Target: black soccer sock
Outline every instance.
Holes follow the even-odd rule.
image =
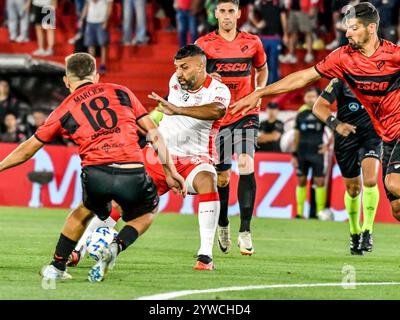
[[[223,187],[218,187],[218,191],[220,202],[220,211],[219,220],[218,222],[219,226],[224,227],[228,226],[229,222],[228,215],[229,193],[230,188],[229,187],[229,183],[227,186]]]
[[[252,217],[255,202],[256,192],[256,182],[254,173],[244,175],[240,175],[238,187],[238,196],[240,211],[240,218],[241,220],[239,233],[240,232],[250,231],[250,224]]]
[[[117,236],[115,240],[118,245],[118,254],[134,243],[139,236],[139,233],[134,227],[127,225],[122,228],[122,229]]]
[[[58,269],[64,271],[66,270],[66,264],[70,255],[78,242],[70,239],[62,234],[60,234],[60,237],[56,246],[56,248],[51,265],[52,265]]]

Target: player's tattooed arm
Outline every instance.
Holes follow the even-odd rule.
[[[148,95],[149,98],[155,100],[159,103],[156,109],[157,110],[167,115],[178,115],[187,116],[202,120],[217,120],[221,118],[225,115],[226,110],[224,104],[214,103],[205,105],[184,107],[180,107],[173,104],[169,102],[152,91],[152,94]]]
[[[44,144],[40,141],[34,136],[33,136],[21,144],[4,159],[0,163],[0,172],[5,170],[19,165],[25,162],[31,158],[38,150],[42,148]]]
[[[352,133],[356,133],[356,126],[346,123],[344,123],[339,120],[331,113],[330,108],[331,103],[327,100],[321,96],[320,96],[315,103],[313,107],[313,113],[322,121],[326,123],[328,127],[335,131],[342,136],[346,137]]]

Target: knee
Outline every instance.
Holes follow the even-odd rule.
[[[360,194],[361,190],[361,186],[359,184],[355,183],[351,183],[346,186],[346,190],[349,195],[353,198],[356,197]]]
[[[82,204],[80,204],[77,208],[72,211],[68,218],[68,222],[69,224],[80,225],[86,226],[89,222],[94,216],[94,214]]]
[[[298,186],[301,187],[305,187],[307,184],[307,177],[298,177]]]
[[[364,187],[371,188],[376,186],[377,184],[377,183],[376,179],[372,178],[365,178],[364,177],[363,182]]]
[[[223,188],[225,187],[229,184],[230,180],[230,172],[228,171],[223,171],[225,172],[220,172],[219,171],[217,180],[218,186],[219,187]]]
[[[400,196],[400,181],[398,181],[390,174],[386,176],[385,181],[385,185],[389,192],[398,197]]]
[[[316,178],[315,181],[315,185],[318,187],[324,187],[325,185],[325,179],[323,178]]]
[[[249,155],[245,154],[241,154],[238,158],[238,165],[239,173],[242,174],[250,174],[254,172],[254,162],[253,158]]]
[[[400,221],[400,203],[399,205],[398,201],[396,201],[391,203],[392,213],[393,217],[397,220]]]

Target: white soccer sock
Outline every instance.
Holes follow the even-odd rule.
[[[206,255],[212,258],[212,253],[215,234],[218,222],[220,210],[220,204],[217,191],[216,193],[204,194],[199,195],[200,199],[198,217],[200,233],[200,248],[197,255]]]
[[[94,216],[88,225],[85,231],[77,244],[75,248],[76,251],[80,251],[81,253],[81,258],[85,255],[86,251],[87,250],[83,250],[86,248],[86,241],[89,235],[98,228],[101,227],[110,227],[114,228],[117,222],[109,216],[105,221],[100,220],[97,216]]]

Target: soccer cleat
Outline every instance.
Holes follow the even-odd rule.
[[[194,267],[195,270],[199,270],[200,271],[204,270],[208,271],[212,271],[215,269],[215,265],[213,263],[212,258],[206,255],[199,255],[197,259],[197,261]]]
[[[42,49],[38,48],[40,49],[38,49],[33,52],[32,53],[33,56],[45,56],[46,54],[46,50]]]
[[[79,262],[81,258],[81,253],[79,251],[75,250],[73,250],[68,259],[67,264],[68,267],[76,267]]]
[[[99,282],[103,281],[108,271],[109,270],[113,269],[118,253],[118,246],[116,242],[112,242],[109,246],[104,247],[101,252],[99,261],[93,266],[89,272],[88,280],[91,282]]]
[[[314,55],[310,53],[307,53],[304,58],[304,62],[307,63],[312,63],[314,60]]]
[[[373,246],[373,239],[372,235],[369,230],[366,230],[361,233],[360,245],[360,249],[363,251],[372,252]]]
[[[220,248],[222,252],[226,254],[230,252],[232,243],[230,235],[230,230],[229,223],[228,225],[224,227],[218,226],[217,230],[218,236],[218,243]]]
[[[67,280],[72,279],[72,276],[65,271],[60,270],[55,267],[56,266],[50,265],[45,265],[39,273],[41,277],[45,280]]]
[[[363,255],[363,252],[360,247],[361,235],[362,234],[352,234],[350,240],[350,251],[351,255]]]
[[[286,63],[293,64],[297,63],[297,57],[294,55],[289,53],[285,55],[280,55],[279,57],[279,61],[282,63]]]
[[[239,232],[238,241],[238,246],[242,255],[250,255],[254,254],[254,249],[252,243],[251,233],[247,231],[245,232]]]

